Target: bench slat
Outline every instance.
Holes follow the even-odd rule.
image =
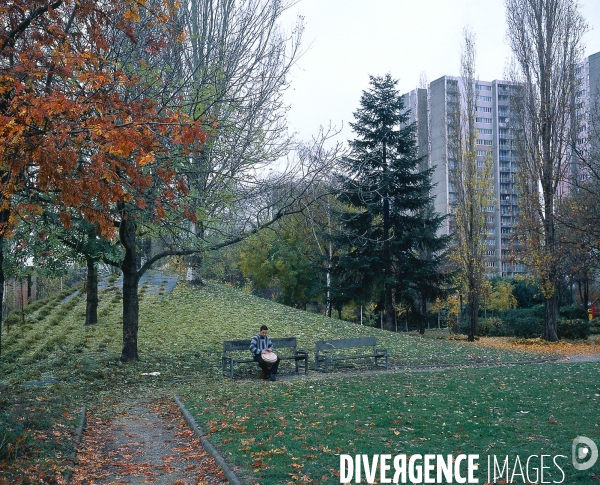
[[[362,337],[358,338],[338,339],[322,341],[318,341],[315,343],[317,351],[323,351],[337,349],[344,349],[349,348],[370,346],[374,347],[376,345],[376,341],[375,337]]]

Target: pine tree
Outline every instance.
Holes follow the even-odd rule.
[[[395,330],[395,303],[403,303],[418,312],[424,298],[433,297],[442,285],[444,279],[439,277],[440,255],[446,245],[446,238],[436,235],[444,217],[431,211],[431,169],[420,170],[421,160],[417,155],[415,124],[408,124],[409,113],[396,89],[396,81],[388,74],[383,77],[370,77],[370,89],[362,94],[359,108],[354,114],[355,122],[350,124],[357,137],[350,142],[351,154],[342,161],[341,189],[339,197],[348,209],[341,216],[341,234],[338,241],[346,247],[338,257],[337,272],[339,283],[337,298],[361,303],[376,302],[376,309],[385,311],[387,330]]]

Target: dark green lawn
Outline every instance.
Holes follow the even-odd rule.
[[[457,369],[423,373],[384,373],[362,377],[333,375],[325,379],[302,379],[289,382],[265,383],[253,381],[235,382],[225,381],[217,393],[188,389],[182,397],[214,442],[234,464],[240,465],[249,479],[262,485],[305,482],[316,483],[339,483],[339,454],[375,454],[480,454],[480,484],[487,476],[487,456],[509,457],[512,468],[517,455],[524,464],[530,455],[567,455],[557,462],[564,467],[565,483],[594,483],[589,472],[577,472],[571,464],[571,441],[580,434],[600,443],[600,393],[597,379],[600,364],[537,364],[525,366]],[[553,465],[545,474],[544,480],[561,481],[562,473]],[[530,477],[533,481],[535,459],[530,461]],[[598,464],[592,471],[600,472]]]

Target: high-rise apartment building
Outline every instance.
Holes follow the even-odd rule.
[[[487,226],[485,267],[488,275],[514,276],[525,271],[523,265],[511,262],[508,253],[518,211],[515,184],[516,160],[508,124],[509,83],[497,80],[492,82],[478,81],[476,87],[477,164],[483,166],[490,151],[493,161],[494,202],[484,209]],[[449,137],[454,119],[452,113],[460,108],[462,84],[461,77],[444,76],[428,84],[428,89],[419,89],[404,95],[406,107],[411,109],[411,122],[416,122],[420,151],[426,158],[428,167],[433,167],[434,203],[436,212],[449,215],[443,230],[446,234],[452,231],[452,205],[455,197],[451,175],[453,163]]]
[[[581,166],[576,153],[582,153],[586,156],[593,153],[597,156],[600,152],[600,52],[585,58],[582,65],[577,68],[575,73],[578,78],[578,86],[575,94],[573,106],[574,136],[577,148],[572,159],[572,175],[582,180],[587,176],[585,166]]]
[[[509,125],[511,84],[505,81],[496,80],[491,81],[477,81],[475,88],[476,95],[477,161],[482,167],[490,151],[493,159],[493,180],[494,202],[484,209],[487,226],[485,267],[488,275],[513,276],[526,273],[524,265],[511,260],[510,255],[518,214],[518,194],[515,186],[518,158],[513,146],[513,138]],[[416,122],[419,152],[424,158],[424,166],[433,167],[433,193],[436,212],[448,215],[443,231],[448,234],[452,231],[452,204],[455,196],[451,176],[453,159],[449,137],[454,119],[452,115],[460,106],[463,80],[459,77],[443,76],[429,84],[427,88],[416,89],[404,95],[405,106],[411,110],[411,122]],[[599,149],[598,133],[591,130],[590,113],[594,111],[594,98],[596,102],[596,116],[600,116],[600,52],[585,59],[576,71],[581,81],[574,102],[578,144]]]

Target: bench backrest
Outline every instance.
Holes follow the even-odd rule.
[[[250,347],[251,340],[235,340],[231,341],[223,341],[223,352],[225,353],[230,351],[234,351],[249,350],[249,345]]]
[[[223,352],[225,353],[233,351],[249,351],[251,340],[235,340],[231,341],[223,341]],[[278,349],[287,348],[292,348],[295,350],[297,345],[296,341],[296,337],[289,337],[285,338],[272,338],[271,341],[276,352]]]
[[[317,352],[338,349],[343,349],[359,347],[376,347],[376,337],[360,337],[358,338],[336,339],[332,340],[318,341],[315,343]]]

